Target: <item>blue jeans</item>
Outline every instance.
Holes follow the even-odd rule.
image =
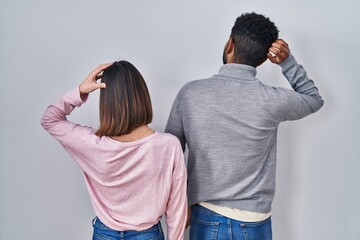
[[[164,235],[161,226],[160,222],[152,227],[148,229],[141,231],[118,231],[111,229],[104,224],[96,217],[93,221],[93,240],[164,240]]]
[[[192,207],[190,227],[190,240],[272,240],[272,235],[271,218],[258,222],[244,222],[235,220],[225,217],[199,205],[193,205]]]

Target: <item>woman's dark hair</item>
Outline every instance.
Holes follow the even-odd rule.
[[[279,31],[272,21],[268,18],[262,15],[257,14],[253,12],[254,13],[247,13],[243,14],[237,18],[231,32],[231,37],[233,38],[235,47],[235,62],[238,63],[250,65],[256,67],[262,63],[267,57],[268,50],[273,42],[278,38]]]
[[[126,61],[119,61],[114,63],[103,71],[101,82],[106,83],[106,88],[100,90],[100,99],[99,103],[100,113],[100,126],[96,133],[99,136],[117,136],[130,133],[136,128],[151,123],[153,114],[151,102],[148,90],[145,82],[139,71],[130,63]]]

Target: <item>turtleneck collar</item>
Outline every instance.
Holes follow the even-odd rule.
[[[216,75],[223,77],[235,79],[244,80],[255,80],[255,77],[257,72],[256,68],[253,67],[248,65],[231,63],[230,64],[226,64],[222,66],[221,67],[218,74]]]

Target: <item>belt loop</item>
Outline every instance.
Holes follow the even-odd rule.
[[[97,219],[97,217],[95,217],[92,221],[92,225],[94,226]]]
[[[158,227],[159,233],[162,233],[161,221],[159,221],[157,225],[158,225]]]

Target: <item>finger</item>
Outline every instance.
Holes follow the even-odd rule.
[[[276,54],[270,51],[269,51],[267,55],[269,59],[270,58],[273,59],[271,58],[276,58]]]
[[[281,53],[280,49],[279,49],[275,47],[270,47],[269,49],[269,53],[273,53],[271,54],[276,55],[279,53]]]
[[[111,63],[107,63],[101,64],[94,70],[97,70],[99,72],[103,71],[105,69],[114,63],[112,63],[111,61]]]
[[[285,52],[289,53],[290,51],[288,44],[284,41],[280,39],[279,41],[279,39],[275,41],[272,45],[274,47],[278,48],[281,52]]]
[[[277,43],[274,42],[271,47],[275,48],[280,52],[289,52],[289,48],[287,46]]]
[[[288,47],[287,41],[286,43],[283,39],[278,39],[276,40],[275,41],[275,42],[286,46]]]
[[[108,67],[112,65],[114,63],[107,63],[105,64],[101,64],[93,71],[94,75],[98,75],[100,73]]]
[[[267,58],[273,63],[276,63],[278,61],[276,55],[270,52],[267,54]]]
[[[279,49],[275,47],[271,47],[269,50],[269,52],[271,52],[277,56],[280,57],[284,56],[288,54],[288,51],[286,49],[282,49],[282,51]]]
[[[272,59],[274,60],[272,62],[276,63],[280,63],[284,61],[286,59],[286,55],[277,55]]]
[[[102,78],[102,74],[100,74],[96,76],[95,79],[98,80]]]
[[[281,47],[282,49],[283,47],[283,45],[275,42],[273,43],[272,43],[271,47],[277,48],[280,52]]]
[[[106,84],[104,83],[95,83],[91,88],[91,92],[97,90],[97,89],[106,88]]]
[[[278,51],[276,48],[270,48],[270,50],[268,54],[267,55],[267,56],[271,62],[276,63],[282,62],[286,57],[289,54],[287,54],[283,52]]]
[[[274,63],[278,64],[283,62],[289,55],[289,53],[277,51],[278,50],[271,49],[267,55],[268,59],[273,63]]]
[[[106,64],[101,64],[95,69],[91,72],[91,75],[95,77],[96,76],[100,74],[98,73],[100,73],[108,67],[112,65],[114,63],[104,63]]]

